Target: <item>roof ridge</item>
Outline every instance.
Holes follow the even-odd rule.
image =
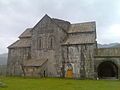
[[[77,24],[81,24],[92,23],[96,23],[96,21],[85,21],[87,22],[82,22],[78,23],[80,22],[76,23],[71,23],[71,25]]]
[[[61,19],[56,18],[52,18],[50,19],[57,20],[70,23],[71,22]]]

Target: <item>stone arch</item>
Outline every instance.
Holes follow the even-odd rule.
[[[49,49],[53,49],[55,47],[54,43],[55,45],[55,37],[53,36],[49,36],[48,43],[49,47],[48,45]]]
[[[104,61],[100,63],[97,68],[97,73],[99,78],[104,78],[102,79],[106,78],[104,79],[109,78],[107,79],[112,78],[118,78],[118,68],[117,64],[113,63],[115,62],[109,61]]]

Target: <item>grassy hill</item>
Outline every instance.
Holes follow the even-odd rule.
[[[8,77],[7,78],[3,77],[1,78],[1,82],[5,83],[8,86],[4,88],[0,88],[0,90],[120,90],[120,81],[118,80],[79,80],[69,79],[53,78],[40,78],[32,79],[28,78]]]
[[[120,43],[112,43],[108,44],[98,44],[98,48],[113,48],[120,47]]]
[[[118,44],[113,47],[119,47],[120,49],[120,44]]]
[[[6,65],[7,64],[7,60],[8,54],[6,53],[2,54],[0,54],[0,65]]]
[[[2,54],[0,54],[0,75],[6,75],[6,69],[7,65],[6,67],[7,63],[7,60],[8,54],[6,53]]]

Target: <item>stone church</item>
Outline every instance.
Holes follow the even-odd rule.
[[[93,20],[92,22],[76,23],[71,24],[70,22],[58,19],[52,18],[47,15],[45,15],[35,26],[31,28],[27,28],[19,37],[19,39],[8,47],[9,51],[8,56],[7,71],[7,75],[17,76],[21,76],[42,77],[56,77],[77,78],[89,78],[93,79],[98,78],[115,78],[119,79],[120,77],[120,48],[99,48],[97,47],[96,34],[96,24]]]

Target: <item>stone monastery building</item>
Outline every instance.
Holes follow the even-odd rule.
[[[7,75],[17,76],[21,76],[42,77],[58,77],[79,78],[90,78],[94,79],[98,77],[99,78],[120,78],[120,48],[99,48],[97,47],[96,34],[96,24],[95,22],[75,23],[71,24],[70,22],[58,19],[52,18],[47,15],[45,15],[33,28],[29,28],[24,31],[19,37],[19,40],[18,40],[7,48],[9,49],[7,68]]]

